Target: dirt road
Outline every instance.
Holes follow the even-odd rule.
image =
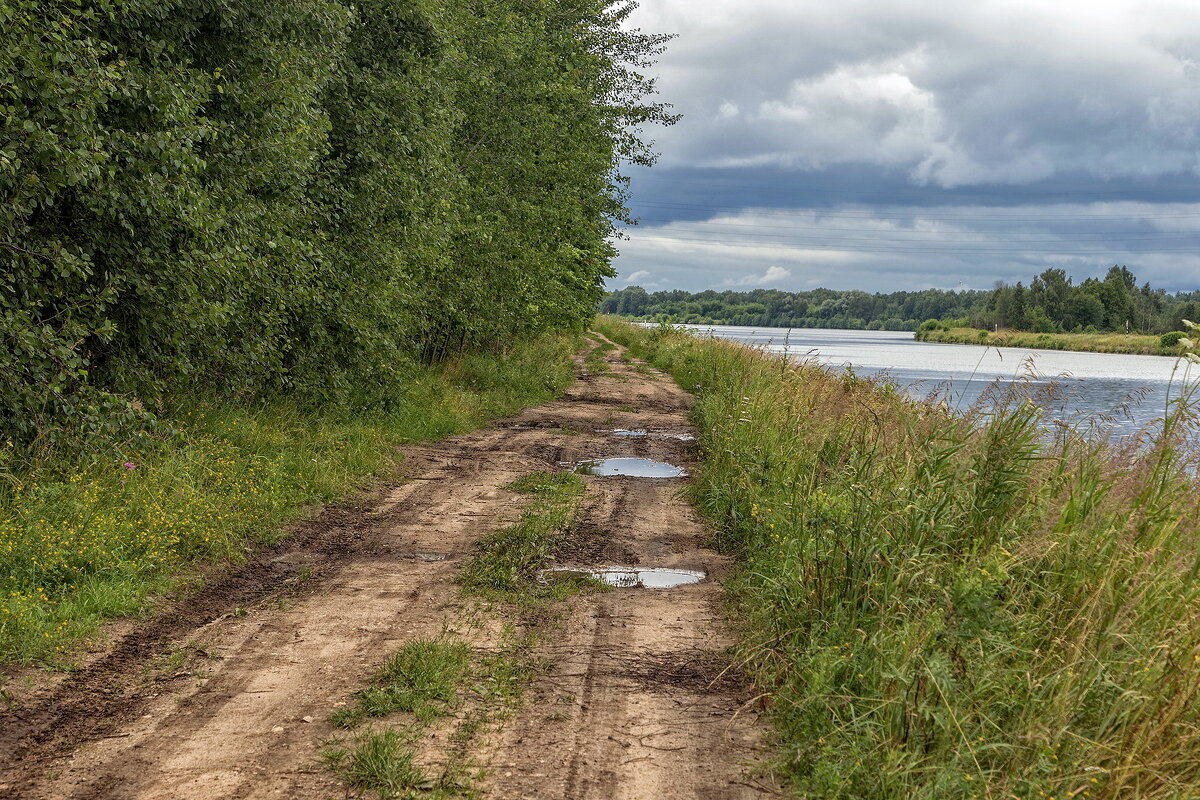
[[[464,626],[469,609],[452,579],[478,538],[515,518],[526,499],[502,487],[523,474],[599,457],[636,456],[689,466],[688,396],[667,377],[625,359],[619,349],[608,355],[607,369],[584,371],[562,400],[537,407],[494,427],[408,450],[397,483],[351,505],[328,509],[276,548],[221,576],[152,620],[128,628],[75,674],[22,698],[0,717],[0,798],[317,798],[343,796],[346,788],[320,764],[321,744],[334,734],[328,715],[358,691],[378,664],[406,640]],[[747,768],[761,758],[760,729],[743,688],[724,671],[723,650],[730,642],[717,607],[727,560],[706,547],[705,527],[678,493],[683,480],[589,476],[582,517],[559,559],[566,566],[636,565],[704,570],[704,582],[672,589],[622,589],[574,597],[540,646],[547,665],[514,714],[479,739],[471,756],[486,796],[497,798],[761,798],[766,790]],[[470,626],[473,644],[483,648],[497,640],[501,619]],[[644,429],[646,436],[614,436],[612,429]]]

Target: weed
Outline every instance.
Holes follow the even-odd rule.
[[[458,433],[550,398],[571,380],[572,337],[552,337],[512,347],[508,355],[468,354],[430,369],[414,370],[385,406],[363,411],[309,409],[279,400],[251,407],[215,404],[208,400],[175,397],[163,415],[175,431],[116,461],[75,459],[4,469],[15,474],[0,484],[0,662],[56,661],[73,642],[85,637],[103,620],[142,611],[148,595],[182,587],[191,565],[216,560],[240,560],[257,547],[285,537],[287,525],[318,505],[347,497],[393,466],[397,444]]]
[[[1200,550],[1196,546],[1200,504],[1190,386],[1146,446],[1121,450],[1062,427],[1047,435],[1035,407],[1018,393],[958,416],[853,374],[837,374],[726,342],[602,321],[601,329],[699,392],[693,411],[705,465],[690,489],[697,505],[716,525],[720,546],[737,556],[741,566],[730,588],[743,635],[740,655],[767,702],[779,744],[779,768],[803,798],[1137,798],[1161,800],[1200,796]]]
[[[339,727],[351,727],[366,717],[380,717],[402,711],[413,713],[419,722],[427,722],[444,713],[455,702],[458,685],[467,673],[470,661],[470,650],[465,643],[444,638],[416,639],[408,642],[395,653],[374,676],[371,686],[357,694],[355,705],[340,709],[330,716],[331,723]]]
[[[432,784],[414,764],[410,743],[395,731],[389,730],[380,732],[368,731],[360,735],[347,746],[339,745],[328,748],[324,753],[326,764],[350,786],[357,789],[375,791],[380,798],[391,798],[417,790],[431,788]]]
[[[474,593],[515,596],[540,592],[534,581],[536,572],[546,566],[563,532],[575,518],[585,485],[577,474],[539,472],[521,477],[508,486],[511,490],[534,495],[534,500],[525,510],[517,524],[489,533],[480,540],[475,552],[460,572],[458,580],[465,589]]]

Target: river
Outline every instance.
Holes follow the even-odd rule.
[[[920,398],[939,392],[952,407],[967,408],[977,401],[984,390],[998,380],[1002,385],[1024,380],[1037,392],[1055,384],[1057,399],[1045,400],[1047,392],[1041,391],[1049,416],[1081,427],[1097,421],[1101,429],[1117,437],[1135,433],[1162,418],[1175,359],[1170,357],[1001,348],[918,342],[907,332],[764,328],[732,326],[685,326],[697,332],[750,344],[774,352],[785,352],[797,358],[811,358],[836,371],[851,368],[860,376],[888,376],[909,393]]]

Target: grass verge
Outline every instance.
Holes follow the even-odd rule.
[[[62,663],[73,641],[91,635],[102,620],[143,611],[150,595],[176,587],[193,565],[239,559],[254,548],[286,535],[286,524],[310,512],[314,506],[346,498],[395,465],[398,444],[468,431],[493,418],[513,414],[522,407],[550,399],[571,381],[574,337],[554,337],[520,345],[505,355],[471,354],[437,368],[417,371],[387,409],[360,413],[308,411],[280,401],[252,408],[181,402],[169,421],[176,432],[133,454],[0,475],[0,663]]]
[[[510,490],[531,495],[534,499],[524,510],[517,523],[490,533],[479,540],[475,551],[457,577],[465,591],[491,598],[518,601],[550,596],[569,591],[569,584],[560,582],[546,583],[537,581],[537,572],[547,566],[562,536],[576,516],[585,486],[579,474],[538,472],[521,477],[508,486]]]
[[[721,545],[741,559],[730,593],[742,630],[742,656],[769,703],[782,771],[800,798],[1055,798],[1191,798],[1200,796],[1200,488],[1196,480],[1196,417],[1183,401],[1154,440],[1121,451],[1062,428],[1047,436],[1034,406],[1015,395],[1006,404],[957,416],[908,399],[893,387],[768,355],[731,343],[605,320],[598,329],[697,390],[694,418],[701,433],[703,466],[692,488],[698,507],[717,524]]]
[[[919,341],[1039,349],[1120,354],[1130,354],[1178,356],[1180,352],[1179,346],[1164,346],[1159,336],[1134,334],[1038,333],[1003,330],[996,332],[971,328],[952,328],[948,330],[935,330],[919,331],[915,336]]]

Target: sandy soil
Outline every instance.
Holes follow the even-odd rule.
[[[524,499],[502,487],[520,475],[590,458],[637,455],[687,467],[691,461],[686,412],[691,398],[665,376],[626,360],[620,350],[610,354],[607,372],[582,372],[565,397],[479,431],[430,445],[409,448],[396,483],[354,503],[328,509],[277,546],[140,624],[123,626],[109,648],[63,681],[46,683],[0,715],[0,798],[317,798],[345,796],[345,788],[319,764],[322,742],[335,732],[326,720],[405,639],[468,627],[475,646],[496,645],[500,626],[463,622],[472,612],[451,580],[479,536],[517,517]],[[731,643],[718,607],[727,560],[706,547],[706,529],[679,493],[684,480],[589,476],[583,516],[558,558],[563,566],[641,565],[702,569],[709,577],[699,584],[666,590],[621,589],[574,598],[544,639],[542,655],[551,665],[512,716],[480,738],[470,759],[484,768],[486,795],[495,798],[756,798],[774,792],[752,769],[762,757],[761,726],[723,650]],[[648,430],[646,437],[614,437],[613,428]],[[446,553],[442,561],[415,560],[413,553]]]

